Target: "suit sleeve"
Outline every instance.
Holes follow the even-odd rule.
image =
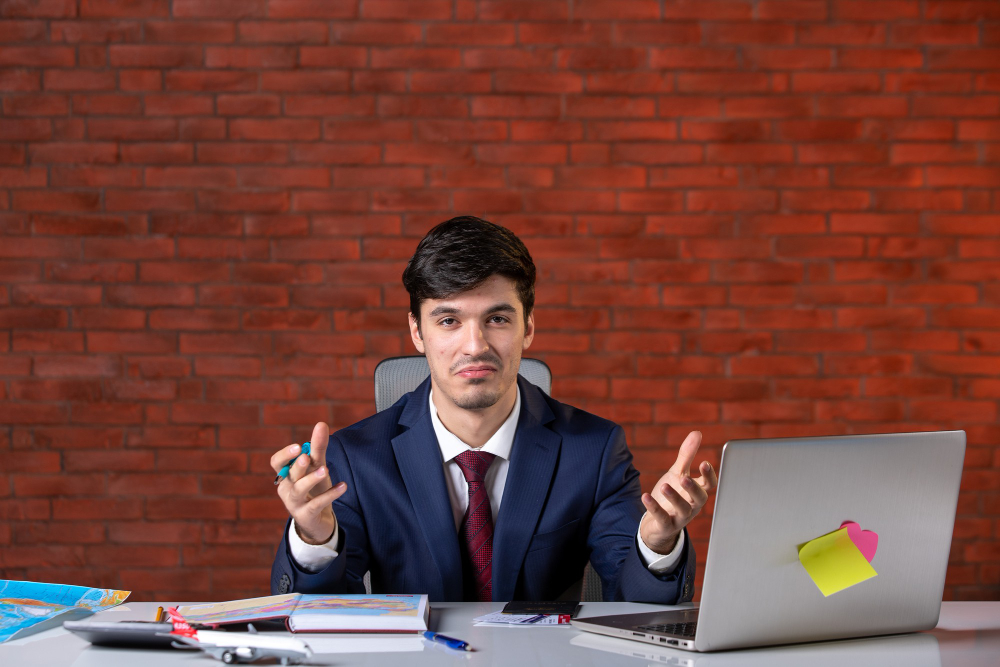
[[[685,535],[686,549],[680,561],[672,572],[664,575],[656,575],[649,571],[639,552],[637,540],[638,525],[644,511],[641,501],[639,474],[632,464],[632,457],[627,447],[623,429],[616,425],[610,433],[603,453],[588,541],[591,563],[602,580],[604,600],[675,604],[690,601],[693,596],[695,565],[695,554],[689,536]]]
[[[354,476],[344,448],[337,433],[330,437],[327,452],[327,462],[332,480],[347,480],[348,490],[332,504],[337,519],[339,535],[338,554],[324,569],[313,573],[301,568],[293,558],[287,539],[291,518],[286,525],[273,562],[271,576],[271,594],[297,593],[365,593],[363,578],[368,569],[368,539],[363,515],[359,507]]]

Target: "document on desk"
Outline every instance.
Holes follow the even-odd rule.
[[[473,618],[475,626],[506,627],[528,627],[570,625],[571,615],[542,614],[534,615],[523,615],[505,614],[500,611]]]
[[[90,588],[78,586],[10,580],[0,580],[0,644],[10,639],[53,627],[54,623],[71,618],[75,619],[120,605],[129,596],[130,591]]]

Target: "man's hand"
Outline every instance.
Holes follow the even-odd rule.
[[[673,550],[678,536],[684,528],[702,509],[708,498],[708,492],[717,486],[718,478],[711,465],[705,460],[699,466],[701,476],[694,479],[690,475],[690,469],[702,440],[702,433],[693,430],[686,438],[680,448],[676,461],[666,474],[655,485],[652,494],[646,493],[642,494],[642,501],[647,511],[640,525],[640,532],[643,542],[656,553],[667,554]]]
[[[308,544],[325,544],[333,536],[337,523],[331,504],[348,489],[345,481],[333,486],[325,462],[329,436],[329,426],[321,421],[314,427],[310,444],[310,455],[302,455],[300,444],[293,444],[280,450],[271,456],[270,463],[276,474],[291,460],[288,477],[280,482],[277,488],[277,494],[294,520],[299,536]]]

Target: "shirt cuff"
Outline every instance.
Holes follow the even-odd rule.
[[[313,574],[325,569],[338,555],[337,547],[339,539],[339,523],[335,528],[333,535],[327,543],[319,545],[306,544],[298,534],[293,519],[290,523],[287,538],[292,558],[300,569]]]
[[[672,573],[676,568],[684,552],[685,540],[685,535],[684,530],[679,534],[675,545],[672,551],[668,554],[664,555],[655,552],[646,545],[642,539],[641,534],[641,530],[637,534],[637,539],[640,556],[650,572],[659,575],[664,575]]]

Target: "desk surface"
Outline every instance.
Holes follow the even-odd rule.
[[[581,632],[571,627],[498,628],[472,627],[471,618],[502,608],[502,603],[436,603],[431,616],[431,629],[468,640],[476,652],[461,654],[413,637],[298,635],[312,645],[316,654],[310,665],[404,665],[408,667],[431,665],[518,667],[577,665],[636,667],[662,664],[683,667],[797,667],[802,664],[811,667],[941,667],[995,667],[1000,661],[1000,602],[944,602],[939,626],[929,633],[709,654],[697,654]],[[223,664],[201,653],[172,650],[130,650],[93,647],[60,627],[0,645],[0,665],[7,667],[105,667],[140,665],[144,667],[198,667]],[[97,615],[100,620],[150,620],[156,609],[156,603],[131,603]],[[584,603],[580,617],[654,610],[667,607],[630,603]]]

